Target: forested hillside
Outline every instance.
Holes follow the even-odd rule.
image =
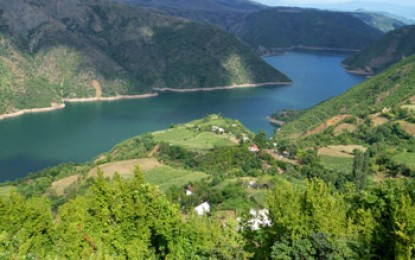
[[[355,72],[360,73],[375,74],[381,72],[389,66],[408,56],[415,54],[415,25],[406,26],[388,33],[365,49],[351,56],[342,62],[346,69]]]
[[[0,19],[1,36],[0,47],[0,66],[2,67],[0,100],[5,101],[0,103],[0,114],[7,113],[26,108],[49,107],[52,102],[61,103],[63,98],[75,98],[139,94],[152,92],[152,87],[187,88],[198,88],[269,82],[288,81],[290,80],[256,56],[250,49],[233,37],[211,26],[198,24],[178,18],[110,1],[96,1],[92,0],[80,1],[5,1],[0,1],[1,14]]]
[[[86,258],[145,259],[149,258],[202,259],[287,259],[301,258],[330,259],[412,258],[414,251],[412,241],[415,235],[412,231],[415,227],[412,220],[415,209],[413,168],[402,178],[379,180],[376,171],[377,159],[372,158],[372,153],[355,151],[350,172],[345,167],[329,168],[321,155],[317,156],[314,150],[297,147],[296,151],[282,142],[276,148],[263,132],[254,135],[237,121],[213,115],[186,124],[173,126],[169,129],[135,137],[116,146],[110,151],[85,164],[64,164],[15,182],[0,184],[0,256],[6,258]],[[203,202],[209,203],[210,209],[201,213],[195,208]],[[248,149],[254,142],[259,150],[253,151]],[[390,174],[397,173],[402,176],[400,172],[392,169]],[[291,152],[286,159],[285,148]]]
[[[359,19],[347,13],[323,11],[312,9],[290,8],[273,8],[249,14],[244,17],[242,21],[235,25],[229,30],[255,49],[262,52],[267,50],[280,49],[285,49],[295,47],[301,48],[332,49],[349,49],[351,50],[360,49],[367,46],[383,34],[380,31],[368,25]]]
[[[414,102],[413,98],[415,94],[415,56],[410,56],[381,73],[356,86],[353,87],[343,94],[339,96],[326,101],[306,111],[295,120],[285,125],[278,134],[282,137],[287,136],[301,136],[326,122],[334,117],[344,115],[361,116],[366,117],[370,114],[380,112],[385,108],[397,107]]]

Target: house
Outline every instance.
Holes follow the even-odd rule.
[[[203,203],[194,208],[197,213],[199,216],[203,216],[205,213],[209,213],[210,211],[210,206],[208,202],[203,202]]]
[[[259,149],[256,144],[254,144],[250,146],[249,149],[250,152],[258,152],[259,150]]]
[[[243,133],[242,136],[242,141],[245,142],[246,142],[250,140],[248,136],[246,135],[248,134]]]
[[[261,228],[262,227],[267,227],[272,225],[272,223],[270,219],[269,218],[269,213],[268,209],[264,209],[258,210],[250,209],[249,214],[254,218],[252,218],[247,222],[249,223],[252,230],[257,230]]]
[[[193,187],[189,185],[185,190],[186,197],[187,196],[191,196],[193,193]]]
[[[212,126],[211,129],[212,132],[216,133],[221,134],[225,133],[225,130],[224,129],[217,126]]]

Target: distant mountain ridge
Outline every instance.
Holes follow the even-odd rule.
[[[156,10],[202,23],[212,24],[224,30],[233,34],[246,43],[260,54],[265,54],[271,52],[275,49],[303,48],[322,49],[339,49],[354,50],[363,48],[372,42],[383,33],[378,30],[386,26],[386,30],[393,26],[394,20],[379,15],[377,16],[368,14],[357,16],[351,13],[341,13],[309,9],[286,7],[273,8],[266,6],[252,4],[251,2],[233,0],[224,5],[222,0],[209,0],[198,5],[199,1],[185,0],[178,1],[162,0],[147,1],[143,0],[120,0],[134,6],[140,6]]]
[[[246,46],[233,37],[212,26],[198,24],[179,18],[107,0],[68,0],[12,1],[0,0],[0,66],[3,72],[0,76],[1,88],[0,101],[0,114],[9,113],[28,108],[48,107],[53,103],[61,103],[63,98],[93,98],[99,95],[106,96],[132,95],[153,92],[152,88],[199,88],[268,82],[289,81],[287,77],[267,64],[258,57]]]
[[[323,11],[315,9],[307,9],[287,7],[279,7],[247,14],[240,23],[236,24],[229,30],[255,49],[261,52],[275,49],[300,48],[357,50],[365,47],[382,35],[382,32],[368,25],[361,20],[348,13],[338,12]]]
[[[357,72],[372,74],[380,72],[392,64],[405,57],[415,54],[415,24],[410,26],[407,26],[388,33],[375,42],[367,48],[358,53],[348,58],[342,62],[346,69]]]

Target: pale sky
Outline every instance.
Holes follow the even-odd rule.
[[[366,0],[362,1],[356,0],[255,0],[258,2],[273,6],[274,5],[278,5],[282,3],[284,3],[284,5],[288,5],[290,4],[294,5],[323,4],[335,4],[339,3],[356,2],[369,2],[382,4],[383,3],[387,3],[397,5],[415,6],[415,1],[413,0],[398,0],[400,1],[394,0]]]
[[[328,9],[347,11],[354,11],[360,9],[370,11],[383,12],[392,14],[411,19],[415,22],[415,0],[253,0],[270,6],[287,6],[310,7]]]

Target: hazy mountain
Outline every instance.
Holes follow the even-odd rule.
[[[371,12],[366,12],[363,10],[357,12],[353,12],[352,15],[360,19],[366,23],[367,24],[383,32],[388,32],[402,27],[408,24],[398,19],[390,17],[384,14]]]
[[[367,48],[343,61],[344,66],[349,70],[372,74],[383,70],[387,67],[405,57],[415,54],[415,25],[410,25],[388,33]]]
[[[361,20],[348,13],[338,12],[323,11],[315,9],[307,9],[284,7],[260,11],[246,15],[240,22],[233,25],[229,30],[261,53],[276,49],[285,49],[294,47],[318,49],[360,49],[368,45],[383,34],[382,32],[368,25]]]

